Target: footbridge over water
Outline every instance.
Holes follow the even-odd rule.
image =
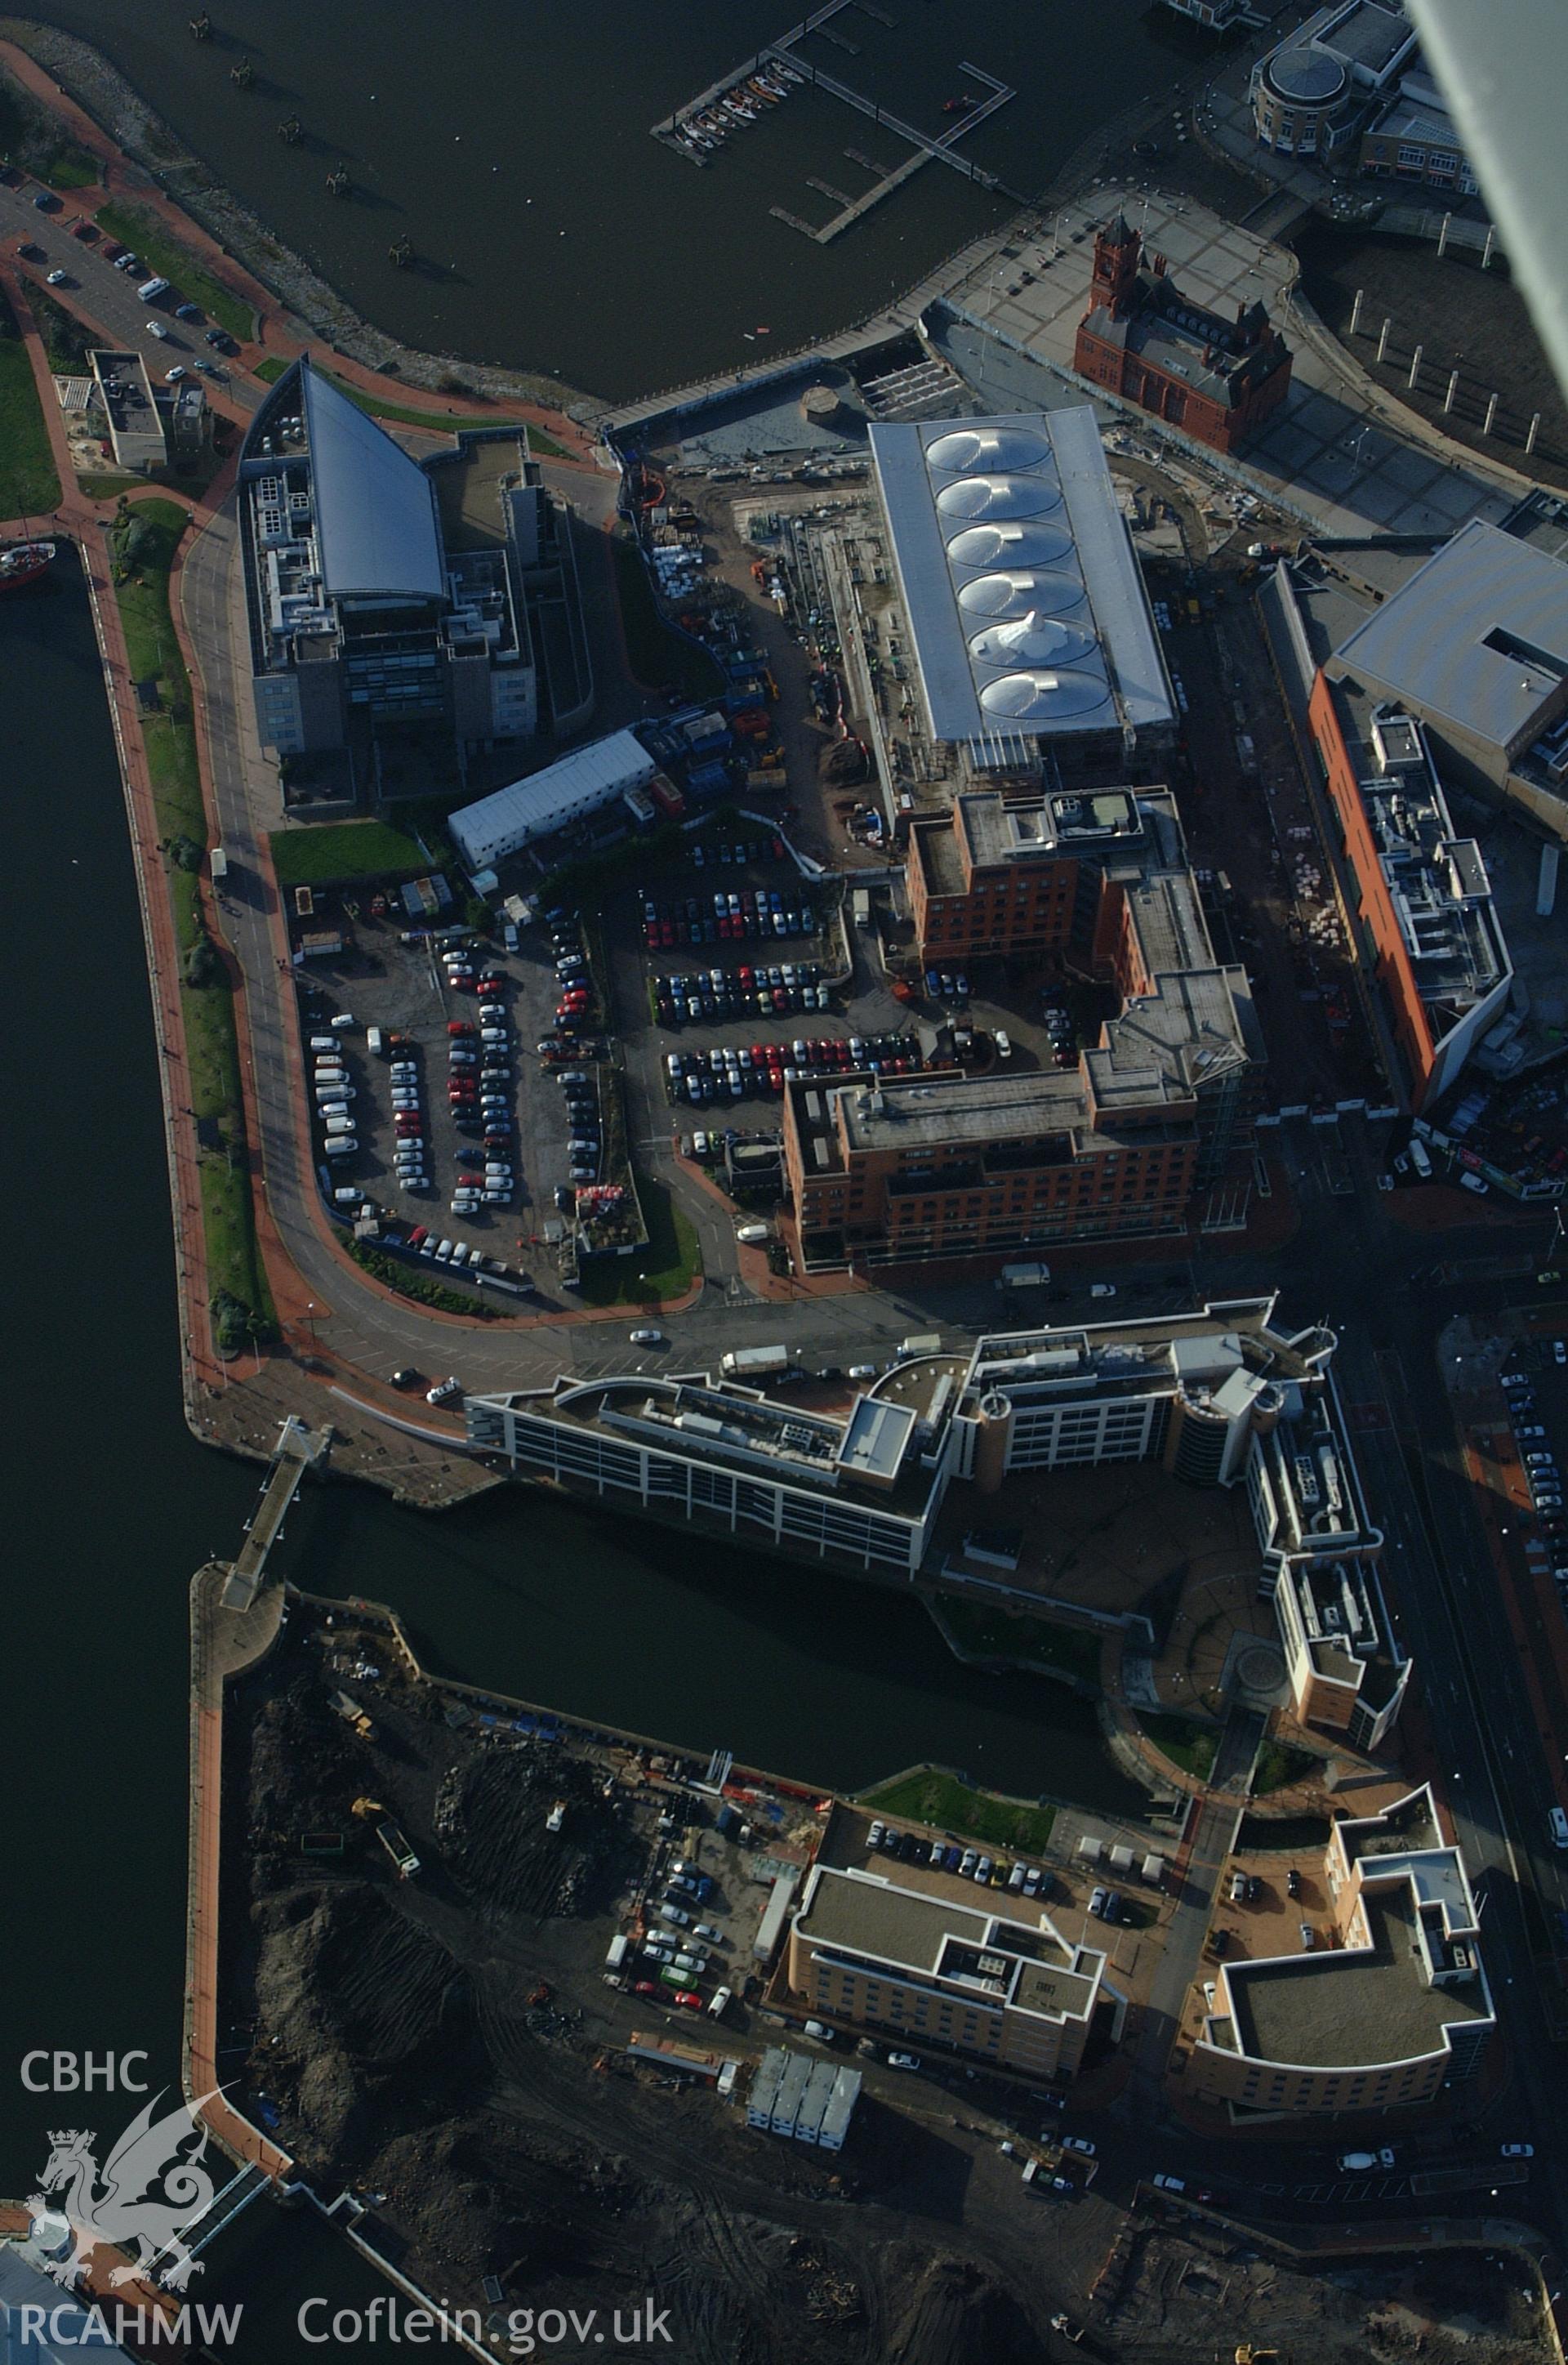
[[[252,1607],[263,1581],[268,1555],[282,1533],[284,1521],[307,1468],[323,1459],[333,1436],[330,1427],[314,1432],[292,1414],[283,1423],[258,1507],[247,1525],[244,1546],[231,1566],[221,1597],[224,1608],[241,1612]]]

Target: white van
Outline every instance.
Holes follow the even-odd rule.
[[[353,1134],[330,1138],[323,1143],[324,1154],[330,1158],[339,1157],[353,1154],[357,1150],[357,1139]]]
[[[354,1129],[353,1120],[346,1113],[326,1116],[325,1121],[325,1132],[329,1138],[341,1138],[353,1133]]]
[[[1547,1817],[1549,1834],[1554,1846],[1560,1849],[1568,1849],[1568,1814],[1558,1805],[1549,1810]]]
[[[1430,1179],[1433,1170],[1430,1157],[1423,1141],[1417,1137],[1413,1136],[1408,1146],[1409,1160],[1421,1179]]]
[[[335,1037],[330,1036],[314,1035],[309,1037],[308,1048],[313,1053],[336,1055],[340,1048]]]
[[[137,293],[140,300],[146,304],[152,304],[170,291],[170,283],[165,277],[154,276],[138,286]]]
[[[367,1029],[366,1037],[367,1051],[371,1056],[379,1058],[383,1055],[385,1045],[383,1030],[377,1026],[372,1026]]]
[[[733,1999],[733,1990],[727,1986],[722,1986],[715,1991],[707,2007],[708,2016],[716,2019],[722,2019]]]

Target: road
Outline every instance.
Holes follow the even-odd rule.
[[[1536,2143],[1529,2211],[1568,2247],[1568,2169],[1551,2137],[1562,2068],[1534,1979],[1520,1883],[1530,1885],[1550,1912],[1568,1906],[1564,1862],[1546,1843],[1545,1810],[1558,1798],[1556,1770],[1542,1757],[1528,1687],[1460,1457],[1436,1356],[1442,1325],[1461,1312],[1484,1318],[1499,1305],[1495,1222],[1443,1235],[1452,1282],[1430,1283],[1431,1241],[1404,1227],[1374,1184],[1375,1153],[1352,1116],[1335,1173],[1351,1188],[1332,1190],[1313,1136],[1284,1143],[1301,1194],[1302,1228],[1288,1249],[1265,1263],[1202,1248],[1194,1261],[1140,1268],[1138,1311],[1211,1295],[1278,1288],[1304,1317],[1325,1312],[1343,1340],[1337,1373],[1347,1400],[1384,1407],[1388,1426],[1359,1429],[1357,1445],[1372,1515],[1388,1536],[1392,1597],[1401,1641],[1416,1659],[1428,1721],[1445,1745],[1443,1787],[1484,1907],[1487,1959],[1511,2052],[1511,2086],[1493,2116],[1506,2137]],[[670,1361],[629,1349],[623,1321],[544,1320],[486,1331],[453,1326],[373,1289],[342,1261],[319,1207],[296,1079],[292,981],[278,968],[285,946],[261,842],[280,819],[274,772],[260,757],[251,714],[232,499],[192,544],[178,586],[184,622],[199,658],[217,830],[231,859],[223,925],[245,976],[246,1060],[269,1216],[317,1307],[320,1338],[338,1358],[375,1377],[406,1362],[460,1369],[469,1387],[547,1385],[560,1371],[587,1374]],[[912,1327],[988,1327],[1011,1317],[988,1283],[937,1287],[917,1281],[892,1291],[762,1304],[740,1279],[728,1220],[717,1206],[700,1214],[709,1279],[689,1311],[666,1320],[678,1361],[708,1362],[739,1336],[779,1338],[807,1359],[846,1362],[886,1349]],[[0,237],[27,237],[69,271],[78,285],[61,295],[106,337],[148,348],[147,315],[128,278],[19,192],[0,186]],[[1137,2088],[1149,2113],[1158,2109],[1157,2060],[1197,1962],[1204,1882],[1216,1874],[1235,1802],[1221,1794],[1202,1812],[1194,1841],[1192,1927],[1182,1922],[1141,2034]],[[1321,2164],[1311,2187],[1294,2146],[1249,2146],[1258,2178],[1295,2206],[1304,2189],[1346,2200]],[[1159,2137],[1170,2165],[1217,2184],[1234,2166],[1234,2148],[1164,2123]],[[633,1078],[630,1121],[656,1173],[670,1167],[667,1111],[641,1073]],[[1106,2170],[1129,2180],[1148,2169],[1148,2116],[1138,2126],[1106,2129]],[[1518,1218],[1501,1235],[1545,1252],[1550,1218]],[[245,412],[261,392],[241,376],[221,397]],[[1088,1312],[1086,1279],[1051,1317]],[[176,358],[201,332],[176,325],[166,350]],[[1475,2158],[1496,2157],[1492,2126]]]
[[[68,196],[58,213],[40,213],[31,201],[36,185],[29,182],[16,189],[0,184],[0,238],[14,254],[20,240],[42,249],[43,260],[28,259],[19,265],[27,278],[103,335],[105,342],[141,352],[154,378],[174,364],[214,363],[215,357],[204,341],[205,326],[176,321],[172,309],[181,297],[177,287],[154,308],[142,304],[135,292],[142,275],[117,271],[103,251],[112,241],[81,241],[72,232],[72,223],[85,217]],[[266,389],[241,375],[230,375],[227,364],[218,361],[221,380],[207,380],[209,393],[218,383],[227,402],[246,415],[255,408]],[[72,285],[50,289],[46,274],[55,266],[65,270]],[[155,318],[169,331],[165,340],[153,338],[149,325]]]
[[[1406,1226],[1376,1180],[1382,1156],[1361,1118],[1346,1116],[1331,1173],[1306,1123],[1282,1129],[1303,1219],[1295,1239],[1266,1263],[1204,1242],[1193,1261],[1138,1269],[1140,1306],[1277,1287],[1304,1317],[1325,1314],[1342,1339],[1337,1373],[1347,1403],[1383,1407],[1387,1426],[1359,1427],[1356,1439],[1372,1515],[1389,1539],[1390,1597],[1402,1644],[1415,1657],[1428,1721],[1446,1748],[1443,1787],[1484,1907],[1487,1960],[1512,2055],[1511,2090],[1494,2114],[1505,2138],[1536,2143],[1530,2211],[1568,2241],[1568,2169],[1551,2138],[1562,2061],[1548,2034],[1526,1936],[1518,1882],[1527,1876],[1550,1909],[1568,1905],[1562,1859],[1546,1844],[1545,1810],[1555,1797],[1508,1625],[1495,1614],[1495,1579],[1455,1444],[1451,1413],[1436,1361],[1439,1331],[1459,1311],[1485,1316],[1500,1287],[1487,1273],[1501,1243],[1545,1248],[1551,1218],[1485,1219],[1441,1236],[1452,1285],[1429,1283],[1433,1238]],[[278,817],[252,738],[230,507],[196,543],[183,575],[185,620],[202,652],[217,811],[230,865],[230,932],[248,979],[247,1007],[268,1205],[289,1253],[323,1308],[322,1334],[337,1355],[372,1373],[458,1361],[469,1387],[545,1385],[563,1369],[583,1375],[671,1360],[630,1350],[621,1322],[545,1321],[490,1332],[457,1331],[356,1283],[325,1236],[294,1076],[292,983],[278,969],[281,941],[260,841]],[[890,1292],[760,1304],[736,1275],[729,1228],[717,1209],[703,1239],[711,1277],[689,1311],[665,1319],[678,1361],[708,1360],[741,1335],[776,1337],[811,1358],[843,1362],[887,1347],[912,1326],[993,1326],[1003,1312],[990,1283],[935,1288],[916,1280]],[[1199,1958],[1207,1894],[1223,1859],[1238,1800],[1221,1787],[1200,1815],[1191,1863],[1193,1907],[1181,1917],[1138,2040],[1139,2126],[1126,2130],[1128,2175],[1148,2169],[1148,2121],[1159,2109],[1158,2072]],[[1168,2124],[1160,2132],[1175,2167],[1213,2180],[1235,2164],[1233,2149]],[[636,1070],[628,1117],[639,1142],[667,1141],[668,1113]],[[1260,2175],[1294,2196],[1304,2171],[1294,2146],[1249,2146]],[[1052,1317],[1088,1312],[1088,1276]],[[647,1152],[657,1172],[668,1151]]]

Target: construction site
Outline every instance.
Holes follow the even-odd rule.
[[[766,2000],[770,1955],[784,1922],[767,1900],[813,1860],[834,1803],[791,1785],[428,1679],[390,1613],[290,1594],[271,1650],[230,1681],[224,1712],[219,2025],[227,2085],[325,2205],[352,2191],[364,2240],[415,2287],[481,2316],[502,2354],[510,2309],[667,2307],[674,2352],[685,2359],[928,2365],[1079,2353],[1137,2360],[1241,2355],[1327,2364],[1406,2356],[1511,2365],[1533,2353],[1539,2326],[1507,2252],[1320,2257],[1138,2184],[1114,2198],[1094,2183],[1062,2200],[1021,2169],[1058,2134],[1039,2094],[997,2077],[902,2077],[868,2045],[855,2055],[857,2104],[841,2150],[748,2127],[747,2097],[767,2048],[803,2040]],[[682,1995],[639,1972],[658,1884],[683,1863],[701,1862],[710,1996]]]

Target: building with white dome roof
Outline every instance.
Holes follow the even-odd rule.
[[[958,748],[975,773],[1036,764],[1047,757],[1103,758],[1123,775],[1137,755],[1164,750],[1174,737],[1176,708],[1138,567],[1113,488],[1092,409],[1075,405],[1049,413],[872,426],[871,445],[891,552],[917,660],[919,699],[931,741]]]

